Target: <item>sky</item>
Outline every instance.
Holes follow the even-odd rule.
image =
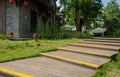
[[[105,7],[107,4],[107,3],[111,0],[102,0],[102,1]],[[60,6],[59,1],[60,0],[57,0],[57,5]],[[120,6],[120,0],[117,0],[117,1],[119,4]]]
[[[105,7],[107,4],[107,3],[111,0],[102,0],[102,1]],[[117,0],[117,1],[119,4],[120,6],[120,0]]]

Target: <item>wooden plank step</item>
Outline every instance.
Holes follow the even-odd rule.
[[[78,43],[83,43],[92,44],[96,44],[105,45],[116,46],[120,46],[120,44],[118,43],[114,43],[106,42],[102,42],[90,41],[83,41],[85,42],[80,42]]]
[[[77,43],[75,44],[70,44],[68,45],[75,46],[85,47],[94,48],[103,49],[110,50],[119,51],[120,48],[119,47],[111,46],[102,45],[94,44],[95,45],[91,44],[87,44]]]
[[[98,69],[96,68],[100,67],[100,65],[87,62],[73,59],[59,56],[53,55],[54,54],[41,53],[40,55],[48,57],[53,58],[60,60],[67,61],[65,62],[70,62],[76,64],[83,65],[91,68]]]
[[[86,54],[98,56],[111,58],[113,54],[104,54],[96,52],[91,51],[87,50],[89,51],[81,50],[77,50],[65,48],[56,48],[59,50],[68,51],[81,53]]]

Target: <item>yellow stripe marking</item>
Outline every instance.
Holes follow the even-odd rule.
[[[111,57],[113,55],[109,54],[106,54],[96,53],[89,51],[89,52],[81,50],[75,50],[64,48],[58,48],[58,50],[62,50],[69,51],[82,53],[94,55],[99,56],[107,57]]]
[[[19,72],[12,70],[4,68],[1,68],[0,66],[0,71],[4,73],[14,75],[20,77],[36,77],[34,76],[30,75]]]
[[[45,53],[41,53],[41,55],[53,58],[58,59],[69,62],[78,64],[87,66],[88,67],[95,68],[95,69],[99,67],[101,65],[95,64],[94,64],[87,62],[82,61],[69,58],[67,58],[63,57],[50,54]]]
[[[120,49],[114,48],[112,48],[108,47],[110,48],[103,46],[91,45],[86,44],[88,45],[82,44],[71,44],[69,45],[78,46],[82,46],[95,48],[100,48],[105,49],[118,51]]]

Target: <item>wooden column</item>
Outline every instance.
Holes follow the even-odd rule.
[[[6,3],[5,5],[6,0],[0,0],[0,33],[5,34],[6,32],[5,17],[6,17],[5,14],[5,7]]]

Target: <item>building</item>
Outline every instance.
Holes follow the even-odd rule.
[[[52,25],[55,25],[56,13],[55,14],[56,8],[56,0],[0,0],[0,33],[5,34],[13,33],[13,37],[16,38],[25,38],[32,37],[33,34],[36,30],[38,22],[39,19],[41,18],[43,22],[49,22],[51,26]]]

